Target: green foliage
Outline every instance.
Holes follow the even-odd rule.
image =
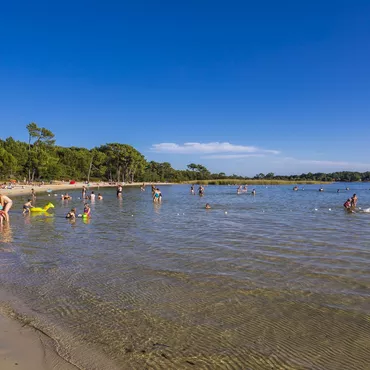
[[[252,179],[237,175],[227,176],[224,172],[213,174],[201,164],[190,163],[185,170],[175,170],[168,161],[161,163],[153,161],[147,162],[143,155],[129,144],[110,143],[91,149],[76,147],[64,147],[56,146],[54,135],[50,130],[40,127],[34,122],[27,125],[28,135],[28,143],[15,140],[11,137],[0,141],[0,178],[5,180],[14,178],[20,180],[28,179],[32,181],[37,180],[97,180],[125,182],[188,182],[210,184],[272,184],[309,183],[341,181],[347,182],[356,181],[370,181],[370,171],[362,173],[345,171],[328,174],[322,173],[311,173],[287,176],[279,176],[271,172],[266,174],[259,173]]]

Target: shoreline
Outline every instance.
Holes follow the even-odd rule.
[[[53,344],[50,338],[41,331],[39,331],[25,320],[23,324],[18,315],[13,309],[14,298],[12,299],[8,292],[2,287],[0,293],[0,365],[1,370],[12,370],[16,369],[21,370],[74,370],[77,368],[57,354],[53,348]]]
[[[31,189],[34,189],[35,193],[40,193],[47,192],[50,188],[53,192],[55,191],[66,190],[70,190],[69,191],[82,189],[83,186],[86,186],[88,190],[90,189],[111,188],[115,188],[118,186],[116,184],[102,183],[93,183],[88,186],[82,182],[77,182],[74,184],[65,183],[51,184],[52,185],[47,184],[39,186],[40,185],[17,185],[11,189],[0,189],[0,194],[6,195],[10,197],[15,196],[27,195],[31,196]],[[150,186],[153,184],[160,186],[175,185],[175,183],[145,183],[144,182],[145,186]],[[140,183],[136,183],[122,184],[122,188],[129,187],[137,187],[143,184],[141,181]]]

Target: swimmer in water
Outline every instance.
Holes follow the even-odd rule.
[[[237,189],[237,194],[241,194],[242,192],[242,187],[240,184]]]
[[[325,189],[321,188],[320,187],[319,192],[323,192],[324,190]]]
[[[204,188],[201,184],[198,189],[199,196],[203,196],[204,194]]]
[[[87,188],[84,186],[82,188],[82,199],[85,199],[86,195]]]
[[[254,197],[256,195],[256,191],[254,188],[251,193]]]
[[[118,185],[117,190],[117,198],[121,198],[122,196],[122,191],[123,189],[121,185]]]
[[[346,202],[343,205],[345,209],[349,212],[353,212],[351,204],[351,200],[349,197]]]
[[[103,196],[99,193],[98,194],[98,200],[103,200]]]
[[[145,183],[143,183],[140,189],[141,189],[142,192],[145,191]]]
[[[194,185],[191,185],[191,191],[190,189],[191,195],[195,195]]]
[[[76,217],[76,208],[72,208],[70,211],[66,216],[67,220],[68,219],[74,220]]]
[[[153,196],[153,202],[161,203],[162,198],[162,194],[159,189],[160,188],[156,188]]]
[[[211,207],[208,203],[205,205],[205,209],[211,209]]]
[[[95,200],[96,195],[95,194],[93,190],[90,195],[90,199],[93,203]]]
[[[293,191],[298,191],[298,187],[296,185],[293,189]]]
[[[86,203],[85,202],[84,209],[84,215],[87,215],[85,216],[90,217],[91,215],[91,210],[88,204]]]
[[[29,199],[28,200],[23,206],[23,212],[22,212],[23,214],[28,213],[30,212],[30,208],[33,208],[32,201],[33,200]]]
[[[351,199],[351,206],[353,209],[356,208],[357,204],[358,198],[356,194],[353,194],[352,198]]]

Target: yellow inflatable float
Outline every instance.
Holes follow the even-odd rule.
[[[48,203],[45,207],[41,208],[42,207],[36,207],[30,208],[30,212],[47,212],[49,208],[54,208],[54,205],[52,203]]]

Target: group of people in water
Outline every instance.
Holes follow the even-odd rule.
[[[346,210],[351,213],[354,213],[357,205],[358,199],[358,198],[356,194],[352,194],[354,195],[352,197],[347,199],[343,205]]]
[[[12,208],[13,202],[7,195],[0,194],[0,225],[9,220],[9,210]],[[71,208],[71,209],[66,216],[66,218],[73,220],[77,217],[91,217],[91,209],[88,203],[85,201],[84,206],[83,214],[78,215],[76,208]],[[354,193],[352,197],[347,199],[343,205],[343,206],[349,213],[354,213],[357,205],[358,199],[357,195]],[[102,194],[100,193],[96,196],[93,190],[88,195],[86,186],[83,186],[81,196],[82,197],[77,199],[88,200],[94,202],[96,198],[99,200],[103,200]],[[33,188],[31,194],[32,198],[28,199],[23,205],[23,214],[29,213],[34,206],[33,201],[36,196]],[[152,198],[154,203],[162,203],[162,192],[154,185],[151,186]],[[247,185],[242,186],[240,185],[237,189],[237,194],[247,193],[248,189]],[[122,193],[123,189],[122,185],[118,185],[116,191],[117,198],[122,198]],[[204,186],[199,185],[197,192],[200,196],[204,196],[205,190]],[[73,198],[67,193],[61,195],[61,199],[65,201],[71,200]],[[191,184],[190,192],[192,195],[196,195],[195,186]],[[141,191],[145,191],[145,183],[140,187]],[[205,207],[207,209],[211,209],[211,206],[208,202]],[[256,195],[256,191],[254,188],[251,192],[252,195]],[[297,186],[293,188],[294,192],[299,190]],[[324,191],[322,187],[318,191]],[[349,188],[345,189],[349,191]],[[337,192],[340,192],[339,188]]]
[[[201,184],[200,186],[199,184],[198,191],[199,196],[203,196],[204,194],[205,189],[204,188]],[[190,191],[192,195],[195,195],[195,189],[194,185],[191,185],[191,187]]]

